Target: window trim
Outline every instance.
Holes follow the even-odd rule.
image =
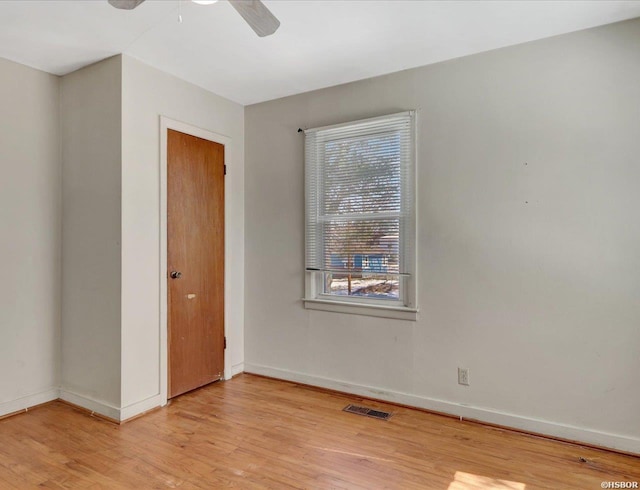
[[[305,270],[305,296],[302,300],[305,308],[316,310],[415,321],[417,320],[418,310],[416,303],[417,291],[417,184],[416,140],[416,112],[414,110],[305,130],[305,134],[344,127],[396,118],[402,116],[409,116],[411,120],[411,143],[410,148],[411,176],[407,183],[412,189],[414,198],[412,227],[414,244],[412,261],[413,269],[409,275],[399,275],[399,286],[403,295],[403,299],[393,300],[358,297],[341,297],[324,293],[324,274],[318,271]],[[405,226],[401,226],[401,249],[404,249],[403,241],[411,238],[406,236],[407,230]],[[406,260],[406,254],[401,253],[400,261]],[[305,211],[305,229],[307,225],[307,215]],[[307,185],[307,178],[305,174],[305,190]],[[308,245],[305,241],[305,251]],[[305,195],[305,203],[308,201]]]

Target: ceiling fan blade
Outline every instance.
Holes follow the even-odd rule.
[[[228,0],[232,6],[243,18],[256,33],[260,37],[268,36],[276,32],[281,23],[260,0]]]
[[[118,9],[132,10],[145,1],[146,0],[108,0],[109,4]]]

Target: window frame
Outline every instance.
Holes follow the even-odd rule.
[[[409,262],[412,266],[407,274],[398,274],[399,282],[399,300],[390,299],[332,295],[325,292],[325,271],[312,270],[305,268],[305,295],[303,299],[304,307],[309,309],[415,321],[417,317],[416,292],[417,251],[416,242],[417,202],[416,127],[416,112],[411,110],[403,112],[316,128],[306,130],[304,134],[377,122],[391,121],[406,117],[410,122],[409,165],[407,175],[403,180],[402,190],[412,192],[413,197],[411,218],[407,221],[406,217],[400,220],[399,241],[399,272],[405,270],[404,264],[407,259],[406,246],[407,240],[414,240],[410,249],[413,256]],[[305,142],[305,201],[307,208],[305,212],[305,230],[308,228],[309,199],[308,193],[309,179],[309,163],[306,159],[307,142]],[[322,184],[318,182],[315,194],[315,209],[320,204],[322,197]],[[324,155],[319,159],[323,162],[316,165],[313,170],[319,172],[324,164]],[[309,245],[305,231],[305,262]],[[377,129],[362,137],[367,137],[381,131]]]

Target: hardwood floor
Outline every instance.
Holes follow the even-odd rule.
[[[116,488],[362,489],[571,489],[597,489],[603,481],[640,481],[640,458],[558,442],[376,402],[367,401],[361,404],[395,412],[388,422],[341,412],[348,403],[359,403],[358,397],[328,393],[308,387],[244,374],[226,382],[217,383],[179,397],[168,406],[120,426],[88,415],[61,402],[54,402],[0,421],[0,488]]]

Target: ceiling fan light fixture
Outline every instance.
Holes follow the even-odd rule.
[[[261,0],[229,0],[230,5],[235,9],[259,37],[263,37],[271,35],[279,28],[280,22],[263,3]],[[108,0],[109,4],[118,9],[133,10],[146,0]],[[191,0],[195,3],[203,5],[209,5],[214,3],[218,0]],[[180,13],[181,1],[183,0],[178,0],[178,17],[180,24],[182,21],[182,17]]]

